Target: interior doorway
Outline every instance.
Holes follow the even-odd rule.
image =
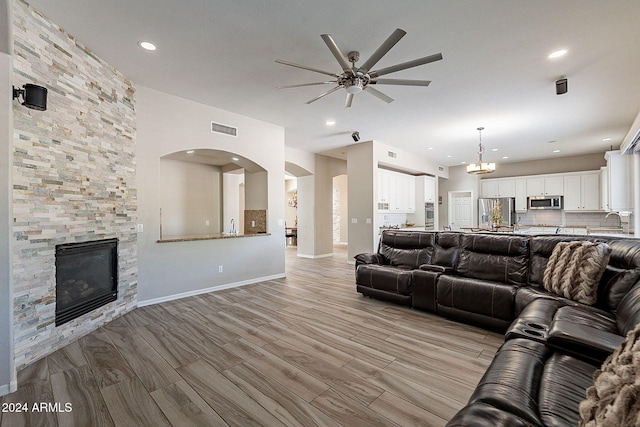
[[[332,197],[333,201],[332,205],[333,209],[332,213],[333,217],[333,244],[347,247],[348,237],[348,179],[346,173],[333,177],[333,186]]]
[[[448,204],[449,208],[448,211],[449,225],[452,230],[459,230],[465,227],[473,227],[474,223],[473,218],[474,209],[473,208],[473,191],[448,191]]]

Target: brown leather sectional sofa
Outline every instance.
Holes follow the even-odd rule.
[[[447,425],[452,426],[578,426],[578,405],[585,397],[585,391],[592,383],[592,374],[616,347],[622,343],[624,336],[640,322],[640,239],[594,239],[586,236],[487,234],[446,232],[414,232],[385,230],[381,236],[378,253],[356,255],[356,290],[364,295],[387,300],[436,313],[449,318],[478,326],[506,332],[504,342],[467,404]],[[557,243],[575,240],[602,241],[611,247],[610,260],[599,284],[597,302],[592,306],[572,301],[546,291],[541,284],[548,259]]]

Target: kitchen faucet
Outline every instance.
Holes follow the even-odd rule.
[[[607,213],[605,217],[606,220],[610,215],[617,215],[619,220],[619,227],[622,228],[622,217],[619,212],[612,211],[608,213]]]

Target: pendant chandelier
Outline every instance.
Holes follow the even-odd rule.
[[[474,174],[485,174],[494,172],[496,167],[494,163],[483,162],[482,156],[484,152],[483,146],[481,142],[481,133],[484,127],[478,127],[477,129],[479,132],[479,149],[478,153],[479,157],[479,161],[476,163],[472,163],[467,166],[467,173]]]

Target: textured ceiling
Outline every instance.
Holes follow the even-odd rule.
[[[640,50],[639,1],[556,0],[394,0],[309,1],[293,0],[55,0],[32,0],[27,2],[138,84],[286,127],[286,146],[317,152],[340,153],[339,148],[352,143],[351,132],[358,130],[363,141],[371,139],[426,155],[444,165],[455,165],[477,159],[478,126],[484,126],[485,160],[502,162],[599,152],[619,145],[640,109]],[[355,96],[352,108],[345,110],[343,89],[306,106],[305,102],[328,89],[324,85],[280,90],[279,85],[324,81],[323,75],[274,63],[280,59],[338,73],[341,69],[319,35],[329,32],[343,52],[360,50],[362,64],[397,27],[408,33],[374,68],[380,68],[442,51],[444,60],[384,77],[433,80],[430,87],[375,86],[396,100],[389,105],[365,92]],[[556,96],[554,81],[564,75],[568,80],[568,94]],[[141,51],[136,42],[149,39],[159,47],[155,52]],[[569,51],[565,57],[550,61],[546,55],[562,47]],[[324,123],[330,119],[337,123],[330,128]]]

